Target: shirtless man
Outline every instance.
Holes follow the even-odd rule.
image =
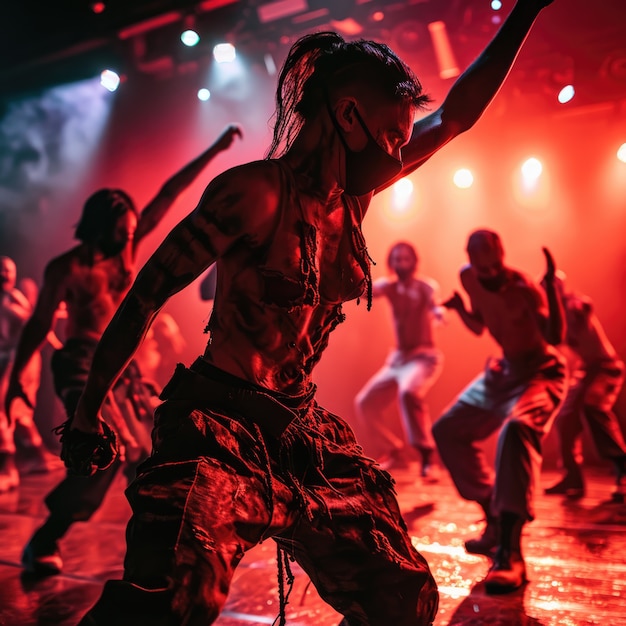
[[[544,280],[547,304],[542,291],[529,277],[504,264],[504,252],[499,236],[491,230],[476,230],[469,236],[467,247],[469,263],[460,270],[460,281],[470,300],[471,309],[467,309],[458,291],[443,305],[456,311],[469,330],[479,336],[486,328],[502,349],[503,357],[489,360],[485,371],[476,378],[434,424],[433,433],[441,459],[448,469],[461,497],[477,502],[485,512],[487,523],[483,537],[465,542],[467,551],[491,555],[496,548],[494,562],[485,580],[486,590],[491,593],[505,593],[520,587],[527,579],[521,548],[522,525],[534,519],[533,493],[541,465],[541,441],[565,393],[565,361],[553,347],[561,342],[564,332],[563,314],[554,284],[554,262],[546,248],[547,271]],[[478,443],[497,431],[498,439],[494,476]]]
[[[119,189],[100,189],[86,201],[75,235],[80,244],[49,262],[45,270],[43,284],[33,313],[23,329],[17,349],[6,399],[6,411],[14,410],[11,404],[29,400],[24,387],[25,366],[51,329],[56,311],[63,302],[67,305],[66,341],[64,346],[55,352],[51,362],[56,392],[63,403],[69,419],[73,416],[98,340],[132,283],[138,245],[155,228],[178,197],[196,178],[211,160],[231,145],[235,137],[241,134],[239,127],[232,125],[204,152],[168,180],[150,203],[139,213],[130,197]],[[58,542],[74,522],[88,520],[100,505],[120,466],[119,460],[105,472],[89,477],[70,474],[45,498],[50,513],[43,526],[36,531],[24,551],[23,563],[27,571],[42,575],[60,573],[62,565]],[[146,408],[140,403],[146,394],[139,383],[136,365],[132,363],[107,400],[106,414],[110,424],[124,443],[126,461],[125,472],[130,480],[134,475],[136,466],[149,452],[153,405]]]
[[[584,496],[585,488],[582,470],[581,436],[583,429],[583,418],[587,423],[593,442],[600,457],[611,460],[616,468],[617,487],[612,496],[613,501],[623,502],[626,494],[626,445],[616,414],[612,411],[624,381],[624,365],[607,336],[594,310],[592,301],[586,296],[575,292],[568,288],[564,273],[557,272],[556,284],[563,304],[567,326],[565,345],[570,352],[575,366],[570,375],[570,383],[566,398],[556,417],[554,425],[558,436],[562,462],[565,474],[560,481],[544,491],[549,495],[563,495],[575,499]]]
[[[343,321],[342,303],[372,291],[368,257],[360,225],[373,193],[416,169],[447,142],[474,124],[497,91],[541,8],[548,3],[537,0],[519,0],[487,50],[457,81],[439,109],[414,123],[415,112],[425,101],[417,77],[387,46],[369,41],[346,42],[337,33],[323,32],[303,37],[293,44],[279,76],[274,137],[267,159],[227,170],[209,184],[196,208],[174,228],[140,272],[101,339],[73,423],[61,436],[66,463],[82,471],[95,471],[109,464],[116,445],[104,433],[99,411],[111,385],[133,355],[158,310],[216,261],[217,285],[207,350],[188,368],[179,366],[162,393],[163,403],[156,409],[153,451],[126,492],[134,512],[128,528],[124,580],[108,582],[99,601],[82,620],[83,625],[211,624],[221,613],[235,568],[247,550],[270,536],[278,543],[279,569],[284,572],[289,557],[296,560],[325,599],[353,626],[427,626],[433,622],[438,602],[436,584],[423,557],[415,550],[400,514],[389,475],[363,454],[346,422],[316,404],[312,373],[336,325]],[[285,623],[284,602],[280,603],[281,625]]]
[[[16,287],[16,266],[14,261],[6,256],[0,256],[0,494],[15,488],[19,485],[19,473],[15,461],[16,451],[16,437],[28,465],[21,465],[20,472],[45,472],[58,466],[58,458],[56,464],[50,461],[54,458],[45,447],[34,420],[33,407],[40,382],[41,357],[39,351],[34,352],[24,369],[24,392],[28,398],[28,403],[22,400],[16,403],[10,420],[4,409],[4,400],[19,334],[32,311],[32,306],[26,293]]]
[[[410,444],[421,456],[421,476],[426,477],[431,475],[432,454],[435,446],[431,431],[432,427],[425,396],[440,374],[442,365],[442,353],[434,345],[433,320],[442,319],[441,310],[436,303],[437,284],[427,277],[415,277],[418,264],[418,255],[413,246],[405,241],[393,245],[388,256],[388,268],[396,274],[395,278],[384,277],[373,283],[372,297],[386,297],[391,306],[396,338],[396,347],[390,354],[385,364],[366,384],[356,397],[356,411],[364,441],[376,442],[379,449],[386,443],[387,449],[391,448],[390,462],[402,462],[404,442],[391,433],[382,422],[382,412],[396,396],[406,437]]]

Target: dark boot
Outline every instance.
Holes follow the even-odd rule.
[[[491,594],[501,594],[511,592],[521,587],[527,580],[525,564],[521,552],[521,535],[524,522],[522,518],[512,513],[503,512],[499,519],[500,533],[500,541],[495,555],[493,564],[485,580],[485,590]]]
[[[486,525],[481,536],[475,539],[470,539],[465,542],[465,548],[468,553],[485,555],[492,557],[499,542],[499,520],[495,517],[491,516],[486,519]]]
[[[584,497],[585,493],[585,486],[581,466],[577,464],[566,469],[565,475],[559,482],[545,490],[545,495],[563,495],[570,499],[575,500]]]
[[[613,460],[616,471],[616,486],[615,490],[611,495],[611,501],[615,503],[624,504],[626,501],[626,456],[615,458]]]
[[[465,543],[466,552],[474,554],[480,554],[492,557],[499,542],[500,532],[498,518],[492,515],[490,508],[490,499],[479,503],[485,513],[486,523],[483,533],[479,538],[467,540]]]
[[[418,451],[421,457],[421,469],[420,474],[422,478],[428,478],[432,479],[435,478],[433,469],[432,458],[434,450],[433,449],[419,448]]]
[[[63,563],[58,545],[58,542],[67,531],[72,522],[65,520],[56,519],[51,516],[46,521],[34,534],[24,549],[22,556],[22,564],[26,572],[38,576],[47,576],[59,574],[62,570]]]

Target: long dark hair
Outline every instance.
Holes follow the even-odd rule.
[[[405,100],[422,109],[431,99],[423,93],[422,85],[412,71],[387,45],[364,39],[348,42],[335,32],[325,31],[303,36],[292,45],[280,73],[277,87],[273,129],[273,139],[266,157],[275,158],[285,153],[290,147],[305,121],[317,112],[324,104],[328,91],[340,85],[358,81],[369,86],[383,97],[394,100]]]
[[[129,210],[138,216],[138,211],[133,201],[127,193],[120,189],[113,189],[105,188],[97,191],[88,198],[83,208],[83,212],[75,230],[75,238],[84,243],[93,244],[102,239],[111,238],[117,220]]]

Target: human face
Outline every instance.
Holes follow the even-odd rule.
[[[365,124],[379,146],[388,154],[398,160],[402,160],[401,150],[408,142],[412,134],[415,109],[409,102],[400,101],[398,102],[387,102],[383,104],[369,102],[364,104],[357,103],[356,107]]]
[[[0,290],[7,292],[11,291],[15,287],[16,277],[16,266],[12,259],[3,255],[0,259]]]
[[[374,133],[370,128],[370,122],[366,121],[354,100],[345,111],[356,123],[352,124],[345,136],[336,119],[331,117],[345,149],[345,168],[343,188],[350,195],[362,195],[371,192],[393,180],[402,170],[401,148],[408,141],[409,131],[405,123],[405,116],[398,120],[398,111],[406,113],[406,107],[394,106],[381,111],[372,107],[372,111],[376,111]],[[350,147],[349,138],[355,147]]]
[[[489,247],[485,246],[471,251],[468,253],[471,266],[479,281],[484,288],[490,291],[495,292],[499,291],[506,281],[506,273],[503,261],[503,256],[502,251],[495,247]]]
[[[133,211],[127,210],[117,219],[112,233],[111,238],[101,243],[101,247],[104,253],[108,256],[113,256],[121,253],[127,246],[133,242],[137,226],[137,217]]]
[[[398,277],[402,280],[406,279],[413,275],[417,267],[415,256],[407,246],[401,245],[394,248],[391,252],[389,262],[390,269],[395,272]]]

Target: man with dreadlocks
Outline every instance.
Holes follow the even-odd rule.
[[[197,177],[211,160],[231,145],[236,135],[242,135],[239,127],[231,124],[209,148],[169,179],[140,214],[130,197],[120,189],[102,189],[94,193],[86,202],[74,235],[81,243],[48,263],[44,275],[44,281],[32,315],[26,323],[20,336],[6,399],[6,413],[10,416],[12,402],[20,397],[26,404],[31,402],[25,388],[24,377],[27,363],[51,330],[55,314],[62,302],[67,308],[66,340],[64,346],[53,354],[51,363],[55,387],[70,420],[82,391],[98,340],[132,282],[138,245],[155,228],[178,197]],[[45,498],[50,515],[27,544],[22,559],[26,571],[39,575],[52,575],[61,572],[62,564],[58,543],[75,521],[87,521],[99,507],[121,464],[119,459],[105,471],[89,477],[68,473],[61,483]],[[142,384],[137,366],[133,361],[108,396],[104,413],[107,420],[107,433],[112,427],[124,444],[125,464],[124,471],[129,480],[133,478],[138,464],[150,452],[150,434],[155,395]]]
[[[437,587],[424,558],[413,547],[397,503],[389,475],[363,454],[346,422],[316,404],[312,372],[328,342],[330,332],[344,319],[341,303],[371,292],[369,262],[360,226],[372,194],[419,167],[442,146],[476,122],[504,80],[534,20],[549,0],[520,0],[485,51],[457,81],[439,109],[413,124],[414,114],[428,101],[412,71],[385,45],[363,40],[347,42],[331,31],[304,36],[292,46],[279,76],[274,138],[266,159],[227,170],[208,185],[197,207],[175,227],[144,266],[101,338],[73,423],[61,435],[67,465],[88,473],[108,466],[115,448],[97,415],[109,389],[134,354],[158,310],[216,261],[217,283],[206,351],[188,368],[179,366],[160,396],[165,401],[156,409],[152,452],[126,493],[134,513],[127,530],[124,580],[107,582],[100,599],[80,623],[84,625],[205,625],[215,621],[225,602],[235,567],[249,549],[270,536],[278,543],[279,571],[293,558],[305,570],[320,594],[352,626],[412,626],[432,624],[438,605]],[[285,624],[285,601],[281,594],[280,622]]]

